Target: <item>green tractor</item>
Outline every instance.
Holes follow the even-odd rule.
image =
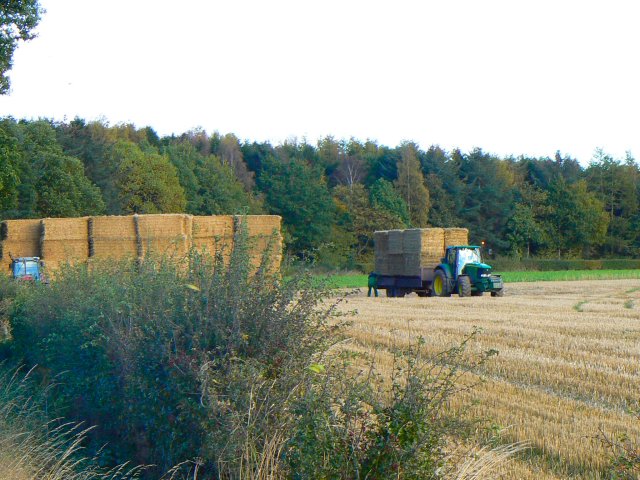
[[[491,273],[492,267],[482,262],[480,246],[451,246],[446,249],[444,260],[434,269],[431,281],[430,295],[447,297],[454,293],[462,297],[469,296],[480,296],[489,291],[492,296],[502,297],[504,293],[504,285],[501,277]]]

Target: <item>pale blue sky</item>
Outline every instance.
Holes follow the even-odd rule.
[[[314,143],[321,136],[372,138],[391,147],[408,138],[425,148],[432,144],[467,151],[476,146],[500,155],[552,156],[557,149],[587,164],[597,146],[621,159],[629,149],[640,161],[640,27],[640,2],[629,0],[588,1],[558,0],[523,1],[469,0],[444,1],[276,0],[195,1],[137,0],[41,0],[46,12],[37,39],[20,47],[15,56],[11,94],[0,98],[0,115],[70,119],[76,116],[154,127],[161,135],[201,127],[209,132],[234,133],[242,139],[279,142],[294,136]]]

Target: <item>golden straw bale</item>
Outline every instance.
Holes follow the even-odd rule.
[[[0,239],[4,241],[16,241],[39,242],[41,227],[41,219],[21,219],[19,220],[5,220],[0,225]]]
[[[139,228],[140,240],[142,244],[143,255],[153,252],[161,255],[178,256],[184,256],[189,249],[191,241],[191,233],[192,223],[189,215],[183,214],[152,214],[150,215],[138,215],[137,220]]]
[[[245,216],[236,216],[234,220],[236,224],[236,229],[242,228],[246,226],[248,236],[250,261],[251,266],[256,269],[262,264],[265,253],[268,249],[270,254],[269,263],[271,273],[279,269],[282,258],[281,216],[272,215],[247,215]]]
[[[444,233],[444,237],[445,247],[451,246],[464,245],[468,245],[468,229],[464,228],[446,228]]]
[[[134,220],[134,216],[100,216],[91,218],[91,225],[92,237],[89,239],[92,246],[93,253],[92,257],[111,259],[134,258],[138,257],[137,238]]]
[[[215,216],[197,216],[193,217],[192,228],[192,243],[194,248],[199,251],[207,251],[211,256],[221,252],[225,257],[229,257],[233,247],[234,225],[234,217],[230,215],[219,215]]]
[[[281,227],[281,217],[276,215],[247,215],[245,216],[236,216],[236,220],[241,225],[246,222],[249,237],[262,236],[271,236],[275,233],[280,235]]]
[[[63,264],[69,263],[71,264],[88,260],[89,254],[88,217],[81,217],[79,218],[47,218],[42,220],[41,240],[42,238],[41,249],[42,257],[46,262],[48,271],[54,270]]]

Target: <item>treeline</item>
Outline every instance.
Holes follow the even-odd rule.
[[[235,135],[208,134],[200,129],[161,138],[153,129],[76,119],[70,122],[24,121],[8,118],[0,119],[0,215],[1,219],[109,214],[185,212],[200,215],[251,213],[281,214],[288,253],[298,256],[312,255],[326,266],[352,268],[364,265],[370,260],[373,230],[433,226],[469,228],[472,243],[484,242],[497,255],[598,258],[636,256],[640,248],[639,167],[634,158],[616,159],[599,150],[586,168],[557,152],[554,158],[501,158],[478,149],[466,153],[456,149],[448,152],[435,145],[425,150],[408,141],[392,148],[371,141],[322,139],[315,145],[293,139],[280,145],[239,140]]]

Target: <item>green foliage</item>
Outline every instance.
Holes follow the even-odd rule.
[[[0,95],[8,93],[10,88],[10,81],[7,75],[8,71],[12,68],[13,56],[19,43],[33,39],[36,36],[34,31],[40,20],[42,14],[42,10],[38,0],[12,0],[2,2],[2,7],[0,10]]]
[[[0,146],[7,154],[6,161],[10,162],[8,173],[12,178],[7,186],[7,195],[3,213],[4,217],[66,216],[70,217],[104,213],[105,206],[99,191],[85,175],[83,165],[78,159],[65,155],[57,142],[54,130],[48,122],[44,121],[17,123],[10,119],[5,119],[0,126]]]
[[[167,157],[159,154],[154,149],[150,148],[144,150],[134,143],[120,140],[110,150],[109,155],[113,163],[118,165],[115,175],[115,184],[118,191],[119,209],[121,213],[176,213],[183,212],[186,206],[184,191],[180,185],[175,167],[171,164]]]
[[[559,253],[573,251],[588,255],[590,247],[602,244],[604,240],[608,224],[608,217],[604,210],[602,202],[592,193],[587,190],[587,185],[585,181],[580,181],[573,184],[567,184],[563,179],[559,178],[550,185],[548,201],[554,207],[550,209],[549,220],[551,231],[551,243]]]
[[[401,146],[401,159],[397,166],[398,172],[394,184],[400,195],[406,204],[411,222],[414,227],[426,227],[428,222],[429,209],[431,204],[428,190],[425,184],[423,175],[417,155],[418,148],[415,144],[407,143]]]
[[[322,171],[303,160],[295,158],[284,161],[272,158],[266,161],[258,181],[259,187],[264,194],[270,213],[283,216],[284,226],[291,238],[290,245],[294,252],[304,252],[318,247],[324,242],[328,241],[335,212],[335,205],[329,191]]]
[[[391,215],[389,221],[389,225],[380,229],[388,229],[408,227],[411,223],[408,208],[406,203],[394,188],[392,183],[381,178],[370,186],[370,203],[372,208],[382,214],[386,213]]]

